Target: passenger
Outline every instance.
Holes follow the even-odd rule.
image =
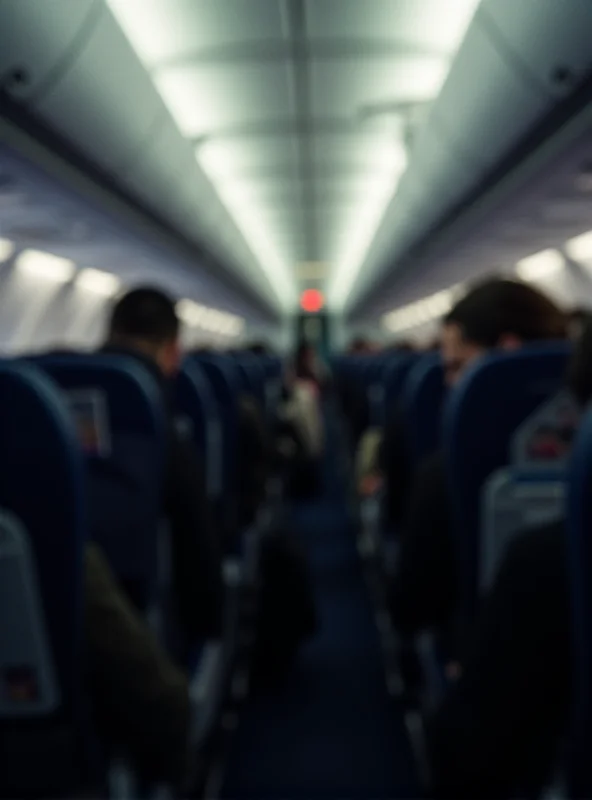
[[[128,293],[117,302],[111,316],[108,338],[102,352],[134,356],[147,368],[158,382],[168,414],[168,446],[164,492],[164,510],[170,525],[173,581],[179,620],[190,640],[219,636],[222,629],[224,597],[220,545],[216,538],[207,497],[204,472],[192,444],[181,436],[176,428],[169,382],[176,374],[180,366],[179,322],[173,301],[157,289],[139,288]]]
[[[560,740],[565,729],[571,700],[572,668],[567,546],[563,524],[555,523],[521,533],[512,540],[505,553],[493,586],[485,600],[475,627],[475,636],[463,665],[463,673],[438,710],[427,722],[426,730],[434,793],[436,797],[464,798],[518,796],[536,796],[556,764]],[[568,375],[568,386],[583,409],[592,399],[592,328],[588,325],[571,359]]]
[[[289,404],[289,412],[297,426],[306,445],[308,454],[313,459],[318,459],[322,453],[324,436],[320,400],[323,379],[314,349],[305,342],[298,347],[294,361],[292,374],[288,381]]]
[[[85,552],[85,626],[86,648],[85,657],[87,686],[92,702],[93,717],[101,738],[115,754],[122,754],[128,759],[140,778],[145,781],[170,782],[181,789],[191,776],[191,757],[196,758],[196,753],[192,753],[191,731],[192,723],[188,680],[186,676],[173,665],[120,589],[98,547],[91,543]]]
[[[414,482],[405,523],[402,530],[400,551],[395,573],[389,585],[389,604],[393,622],[402,634],[414,634],[424,629],[445,627],[451,619],[456,597],[455,560],[443,454],[438,452],[421,464]],[[506,279],[490,279],[475,287],[450,311],[443,323],[441,351],[448,385],[453,385],[468,366],[490,349],[513,350],[528,342],[565,338],[566,332],[566,317],[549,298],[530,286]],[[400,426],[387,440],[395,443],[404,433]]]
[[[321,395],[323,378],[318,366],[314,350],[310,345],[303,343],[298,347],[293,364],[285,378],[282,401],[278,410],[279,419],[276,434],[279,442],[291,442],[294,451],[289,456],[290,487],[293,495],[302,497],[314,495],[319,487],[319,466],[324,447],[324,427],[321,405]]]

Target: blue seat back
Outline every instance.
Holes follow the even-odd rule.
[[[568,469],[567,525],[569,582],[572,595],[572,621],[574,678],[573,683],[573,728],[568,769],[569,797],[592,797],[592,770],[590,766],[590,754],[592,746],[592,538],[590,534],[592,529],[592,411],[588,411],[583,420],[576,437]]]
[[[187,359],[183,366],[176,381],[176,404],[179,411],[191,420],[192,437],[205,465],[208,493],[214,500],[221,498],[223,485],[223,445],[222,432],[218,408],[212,388],[202,367],[193,359]]]
[[[382,420],[383,424],[389,419],[397,403],[400,401],[402,392],[407,378],[413,366],[417,363],[419,356],[412,353],[396,354],[387,362],[382,371],[381,382],[384,387]]]
[[[237,466],[236,449],[238,438],[238,398],[241,388],[241,382],[236,370],[236,366],[230,360],[223,357],[208,354],[206,355],[193,356],[209,381],[217,405],[222,431],[223,475],[223,493],[226,499],[225,503],[227,515],[227,519],[234,516],[232,499],[235,495],[237,476]]]
[[[563,382],[570,348],[567,344],[558,342],[544,345],[532,345],[515,352],[497,352],[481,359],[462,377],[458,386],[449,394],[444,407],[443,442],[452,509],[460,593],[459,610],[463,622],[470,623],[475,611],[480,563],[481,496],[485,482],[494,471],[510,462],[510,448],[513,434],[523,421],[548,398],[559,390]]]
[[[119,355],[93,354],[95,355],[42,356],[31,360],[56,382],[66,398],[88,391],[103,402],[109,447],[104,453],[90,452],[87,458],[87,487],[91,512],[89,521],[91,537],[99,543],[115,572],[125,586],[131,598],[141,610],[154,609],[162,603],[162,589],[169,579],[167,539],[163,526],[164,516],[163,503],[166,449],[166,421],[162,395],[153,377],[135,358]]]
[[[403,412],[410,453],[415,466],[439,447],[442,427],[442,412],[445,394],[444,374],[440,356],[431,354],[422,357],[411,369],[404,384],[402,396]]]
[[[82,564],[87,529],[82,455],[72,423],[56,389],[46,377],[27,364],[0,362],[0,506],[2,513],[0,564],[1,628],[0,660],[2,664],[3,686],[0,702],[0,787],[24,790],[28,785],[45,786],[45,790],[72,789],[77,765],[73,761],[82,731],[82,619],[83,609]]]

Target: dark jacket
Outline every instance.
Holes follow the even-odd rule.
[[[172,664],[118,586],[106,561],[97,546],[87,545],[84,562],[86,659],[86,679],[93,705],[94,717],[100,734],[116,751],[122,751],[145,780],[183,782],[188,768],[188,742],[190,723],[189,687],[186,677]]]
[[[153,376],[160,387],[167,412],[167,447],[165,480],[163,500],[165,515],[170,525],[173,587],[179,619],[186,633],[192,638],[217,637],[222,631],[224,592],[221,559],[221,544],[217,538],[207,494],[204,470],[192,441],[181,434],[176,426],[170,389],[156,364],[137,352],[110,346],[103,348],[103,352],[132,356],[140,361]]]
[[[394,624],[403,634],[413,634],[425,629],[440,628],[447,625],[454,613],[456,594],[456,568],[451,515],[442,453],[438,452],[426,459],[419,467],[413,484],[406,521],[401,530],[401,543],[395,576],[391,578],[389,588],[389,606]]]
[[[538,789],[549,776],[556,762],[557,750],[569,707],[571,675],[570,624],[566,543],[562,525],[554,524],[523,533],[512,541],[503,559],[495,582],[482,607],[462,676],[434,716],[427,721],[427,741],[435,796],[451,798],[478,798],[521,796]]]

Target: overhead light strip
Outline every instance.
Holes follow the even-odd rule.
[[[459,284],[448,289],[439,292],[408,305],[395,310],[383,316],[382,321],[383,327],[391,333],[400,333],[428,323],[440,318],[449,312],[463,290],[463,285]]]
[[[565,265],[565,258],[558,250],[548,249],[519,260],[516,265],[516,273],[518,277],[527,282],[540,280],[547,278],[562,270]]]
[[[76,266],[72,260],[41,251],[33,250],[25,250],[16,259],[16,268],[20,273],[46,281],[54,283],[69,283],[73,278],[76,270]]]
[[[0,239],[0,264],[5,262],[9,260],[15,252],[15,246],[13,242],[7,239]]]
[[[190,327],[199,329],[208,333],[230,338],[236,338],[244,331],[245,323],[242,318],[225,312],[203,306],[189,299],[182,299],[177,304],[177,312],[184,323]]]

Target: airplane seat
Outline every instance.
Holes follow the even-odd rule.
[[[445,394],[444,374],[440,356],[435,354],[423,355],[410,371],[402,391],[402,403],[406,430],[412,462],[416,466],[439,447],[441,431],[441,417]]]
[[[92,354],[56,357],[44,356],[30,360],[58,384],[75,421],[86,457],[90,536],[100,545],[117,577],[136,606],[147,618],[159,636],[164,637],[171,624],[170,599],[171,560],[168,527],[164,519],[163,500],[166,448],[166,420],[158,387],[148,372],[135,359],[121,355]]]
[[[590,536],[592,525],[592,411],[587,411],[577,434],[568,469],[567,511],[568,563],[571,584],[573,660],[574,669],[573,682],[573,699],[566,762],[567,797],[592,797],[592,771],[590,763],[590,753],[592,749],[592,540]]]
[[[542,404],[520,425],[510,440],[510,464],[493,472],[484,485],[481,498],[482,510],[480,588],[485,591],[492,582],[504,549],[509,539],[523,528],[554,522],[563,518],[566,492],[566,468],[568,456],[580,416],[580,411],[575,401],[567,391],[561,391]]]
[[[381,414],[381,423],[384,425],[389,419],[393,409],[400,400],[405,382],[412,368],[418,361],[420,357],[417,353],[406,353],[402,354],[397,354],[387,362],[382,374],[381,379],[384,387],[383,404]]]
[[[204,458],[208,493],[214,508],[221,503],[223,486],[222,435],[217,405],[210,385],[200,365],[191,359],[186,359],[176,380],[176,408],[190,420],[190,434],[200,455]],[[189,672],[193,677],[192,692],[203,709],[201,729],[205,737],[215,723],[226,692],[236,654],[238,636],[240,606],[238,592],[228,591],[226,598],[226,618],[221,642],[208,642],[194,647],[189,655],[188,664]]]
[[[523,423],[551,397],[561,390],[570,351],[569,343],[559,342],[527,346],[515,352],[501,352],[484,357],[464,375],[459,384],[449,395],[445,403],[443,425],[443,443],[452,508],[459,575],[459,628],[466,631],[474,616],[479,590],[479,579],[482,572],[483,494],[488,480],[495,471],[512,463],[513,437]]]
[[[402,398],[402,394],[407,377],[418,360],[419,356],[414,353],[405,354],[396,353],[387,358],[380,368],[380,378],[377,383],[380,393],[380,406],[376,412],[376,418],[383,430],[388,423],[390,415]],[[382,523],[383,518],[382,507],[384,500],[383,493],[379,491],[376,496],[368,497],[362,501],[362,513],[363,527],[370,549],[385,565],[388,573],[389,567],[396,560],[398,549],[398,542],[397,531],[386,528]]]
[[[3,600],[0,621],[0,657],[4,687],[0,695],[0,792],[4,797],[73,795],[89,783],[101,781],[99,753],[88,722],[90,717],[84,701],[81,660],[83,591],[82,566],[87,524],[82,457],[72,422],[56,390],[47,378],[28,364],[1,362],[0,369],[0,583]]]
[[[236,451],[239,424],[238,417],[238,396],[242,386],[242,382],[232,361],[221,355],[208,354],[191,355],[191,360],[200,366],[209,383],[216,401],[221,424],[222,440],[222,472],[223,476],[222,493],[216,508],[216,516],[223,532],[226,553],[232,561],[228,571],[233,581],[238,577],[235,575],[236,559],[240,560],[242,553],[242,542],[238,526],[238,510],[236,501],[238,474]]]

